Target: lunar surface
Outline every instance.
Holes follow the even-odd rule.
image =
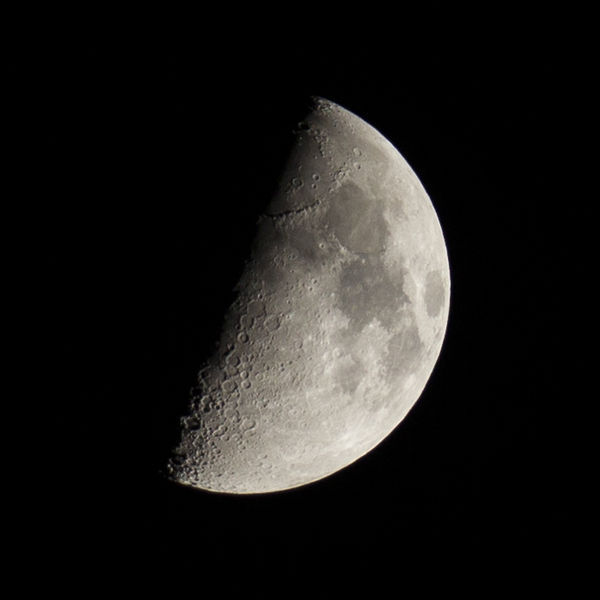
[[[324,478],[357,460],[378,444],[401,422],[421,394],[433,370],[443,342],[449,312],[450,280],[447,253],[440,224],[428,195],[407,162],[381,134],[359,117],[330,101],[318,97],[308,115],[297,127],[295,143],[272,202],[258,221],[252,250],[236,288],[237,297],[227,312],[215,352],[199,372],[197,386],[192,390],[189,413],[183,418],[181,439],[167,465],[170,480],[210,491],[242,494],[272,492],[296,487]]]

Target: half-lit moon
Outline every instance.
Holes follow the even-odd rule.
[[[201,371],[192,395],[189,415],[182,419],[182,438],[168,465],[169,476],[177,482],[212,491],[235,493],[257,493],[284,490],[321,479],[351,464],[383,440],[402,420],[420,396],[432,372],[442,345],[449,312],[450,282],[447,254],[440,224],[427,193],[402,155],[377,131],[354,114],[329,101],[316,98],[312,111],[298,127],[295,144],[274,199],[258,222],[252,251],[236,289],[238,295],[225,317],[218,347]]]

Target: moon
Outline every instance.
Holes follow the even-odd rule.
[[[408,163],[385,137],[356,115],[329,100],[314,97],[310,112],[296,128],[294,145],[272,200],[257,222],[254,243],[235,291],[235,299],[226,313],[215,352],[200,369],[197,385],[192,390],[188,414],[181,419],[181,438],[166,466],[169,478],[179,483],[209,491],[238,494],[268,493],[298,487],[329,476],[367,454],[397,427],[421,395],[441,351],[449,313],[450,279],[447,253],[441,226],[427,193]]]

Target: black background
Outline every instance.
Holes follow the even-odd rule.
[[[496,583],[573,577],[579,487],[573,471],[575,431],[569,423],[557,357],[565,354],[567,323],[562,315],[564,277],[580,277],[562,232],[570,223],[565,165],[577,77],[559,41],[554,38],[515,48],[510,36],[485,44],[371,44],[351,53],[344,45],[299,44],[297,38],[272,42],[116,44],[83,40],[16,47],[9,59],[11,122],[16,132],[12,158],[19,181],[12,194],[21,247],[32,251],[27,299],[31,324],[29,372],[43,383],[23,386],[42,434],[30,477],[37,488],[26,498],[37,525],[25,541],[25,557],[45,565],[43,581],[109,583],[130,575],[134,582],[187,581],[220,590],[222,595],[257,597],[279,587],[281,597],[337,597],[342,588],[370,590],[376,582],[391,582],[398,594],[407,578],[443,589],[449,579]],[[204,493],[166,482],[160,473],[201,360],[209,350],[251,240],[255,219],[266,202],[287,148],[289,129],[300,119],[307,96],[321,95],[351,110],[381,131],[407,159],[431,196],[447,241],[452,281],[451,309],[446,339],[436,368],[420,400],[396,431],[360,461],[321,482],[283,493],[243,497]],[[333,586],[329,596],[319,582],[326,578]]]

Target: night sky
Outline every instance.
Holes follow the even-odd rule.
[[[507,41],[482,47],[375,45],[351,57],[334,46],[318,48],[291,40],[272,45],[190,43],[119,46],[106,42],[67,42],[15,52],[9,61],[12,124],[19,131],[12,158],[24,170],[12,204],[34,251],[32,278],[35,282],[31,371],[44,380],[43,392],[35,392],[36,418],[44,432],[35,492],[28,497],[38,523],[28,545],[33,558],[46,565],[48,581],[114,581],[126,574],[145,582],[164,577],[217,585],[224,597],[264,597],[260,589],[281,589],[279,597],[343,597],[347,590],[370,590],[372,580],[390,584],[392,596],[403,594],[402,580],[411,576],[444,589],[446,577],[514,582],[525,573],[531,580],[570,564],[575,533],[572,521],[578,486],[572,467],[576,434],[567,417],[570,402],[559,382],[558,356],[571,353],[562,312],[564,279],[581,276],[555,231],[569,223],[570,213],[556,210],[568,188],[562,155],[569,154],[567,106],[577,79],[556,41],[516,50]],[[295,490],[261,496],[237,497],[195,491],[166,481],[160,474],[200,363],[211,348],[251,241],[256,218],[268,201],[289,142],[288,134],[311,95],[324,96],[357,114],[384,134],[410,163],[433,201],[447,242],[452,284],[448,329],[438,363],[421,398],[400,426],[367,456],[329,478]]]

